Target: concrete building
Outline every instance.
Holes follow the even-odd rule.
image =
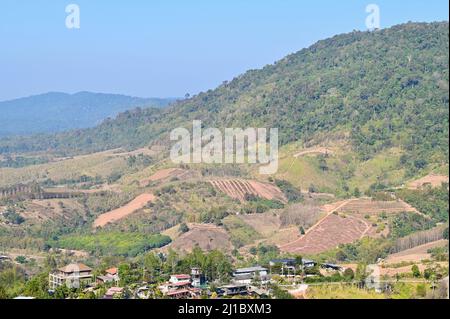
[[[233,281],[238,284],[250,284],[254,281],[257,280],[261,282],[263,284],[267,283],[270,279],[268,274],[267,269],[260,266],[257,266],[253,267],[236,269],[233,274]]]
[[[88,285],[92,283],[92,269],[87,266],[83,264],[79,263],[80,264],[70,264],[64,267],[60,268],[55,272],[49,274],[49,289],[54,290],[58,287],[65,285],[69,288],[79,288],[83,286]]]
[[[205,276],[201,273],[201,269],[199,268],[192,268],[191,271],[191,282],[192,286],[198,288],[204,286],[206,283]]]

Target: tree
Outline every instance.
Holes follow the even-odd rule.
[[[153,281],[157,275],[160,274],[162,262],[160,258],[155,253],[151,252],[144,257],[144,266],[147,272],[151,277]]]
[[[26,257],[24,256],[17,256],[15,259],[15,261],[21,264],[25,264],[27,261]]]
[[[412,273],[413,277],[417,278],[421,277],[421,273],[418,266],[417,265],[413,265],[411,271],[412,269]]]
[[[355,275],[354,271],[350,268],[346,268],[343,274],[343,275],[346,281],[352,281],[354,279]]]
[[[189,230],[189,228],[186,223],[181,223],[183,224],[180,224],[179,228],[179,232],[182,233],[187,233]]]
[[[303,227],[304,226],[300,226],[299,229],[301,235],[305,235],[305,231]]]
[[[366,264],[362,263],[359,263],[357,266],[356,272],[355,275],[355,279],[360,282],[364,282],[367,277],[366,266],[367,268]]]
[[[118,271],[120,275],[120,284],[123,286],[133,283],[136,279],[135,277],[136,277],[130,264],[126,263],[122,263],[118,268]]]
[[[328,166],[326,160],[322,155],[319,159],[319,167],[323,172],[328,171]]]
[[[48,270],[53,270],[57,268],[57,263],[55,258],[54,255],[47,255],[45,262],[45,265]]]
[[[5,288],[1,285],[0,286],[0,300],[4,299],[8,299],[9,297]]]
[[[285,290],[281,289],[278,285],[274,284],[272,284],[272,296],[276,299],[294,299],[294,298],[290,293]]]
[[[25,283],[25,285],[23,293],[28,296],[34,297],[40,299],[45,299],[49,297],[48,292],[49,287],[48,284],[48,273],[42,273],[38,275],[33,277]]]

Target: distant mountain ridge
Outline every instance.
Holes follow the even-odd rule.
[[[118,114],[127,110],[139,107],[144,108],[152,107],[157,108],[164,107],[176,99],[148,98],[141,98],[115,94],[109,94],[86,92],[79,92],[74,94],[70,94],[58,92],[50,92],[48,93],[0,102],[0,137],[19,135],[26,135],[38,133],[53,133],[75,129],[79,129],[91,127],[100,124],[103,120],[114,117]]]

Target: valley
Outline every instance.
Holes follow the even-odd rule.
[[[167,298],[181,294],[183,298],[221,296],[240,286],[232,286],[261,268],[269,271],[267,282],[258,274],[245,282],[243,296],[254,298],[273,296],[307,298],[346,297],[350,295],[377,298],[424,298],[435,292],[434,287],[448,275],[449,169],[448,154],[448,22],[435,23],[409,23],[373,32],[352,32],[321,41],[259,70],[251,70],[216,88],[182,100],[157,102],[162,107],[129,109],[92,127],[40,135],[29,135],[0,138],[0,257],[0,288],[10,297],[26,294],[49,297],[46,291],[68,298],[87,297],[104,288],[128,289],[137,297],[139,285],[153,298]],[[258,174],[263,163],[212,164],[204,163],[177,163],[170,159],[170,131],[176,127],[188,127],[196,119],[208,127],[278,127],[279,133],[279,170],[269,175]],[[113,283],[97,283],[80,290],[50,289],[48,277],[71,263],[93,270],[93,278],[107,279],[106,271],[117,267],[121,279]],[[381,272],[385,284],[380,291],[369,284],[374,269]],[[208,276],[199,291],[190,286],[197,270]],[[3,287],[2,279],[17,273],[21,280]],[[193,272],[189,285],[177,280]],[[409,63],[404,52],[415,57]],[[189,288],[172,290],[172,285]]]

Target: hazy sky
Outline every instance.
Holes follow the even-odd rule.
[[[365,31],[366,5],[373,3],[379,5],[381,12],[381,28],[409,21],[439,21],[448,20],[448,0],[368,0],[316,0],[312,1],[286,0],[126,0],[0,0],[0,101],[50,91],[76,92],[84,90],[102,92],[120,93],[139,96],[177,97],[212,89],[225,80],[229,80],[249,69],[261,67],[330,36],[356,29]],[[71,3],[79,4],[81,29],[66,29],[66,6]]]

